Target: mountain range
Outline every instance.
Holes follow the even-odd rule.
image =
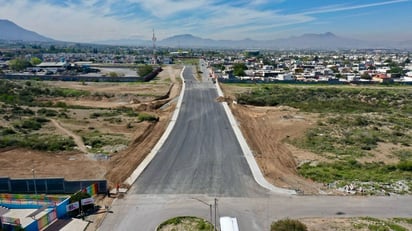
[[[281,49],[285,50],[292,49],[349,49],[372,48],[387,48],[412,49],[412,41],[392,42],[372,42],[342,37],[336,35],[330,32],[318,34],[304,34],[300,36],[294,36],[287,38],[267,40],[255,40],[251,39],[235,40],[216,40],[198,37],[190,34],[177,35],[160,40],[156,42],[156,46],[161,47],[186,48],[226,48],[249,49]],[[42,42],[59,42],[59,41],[43,36],[35,32],[27,30],[8,20],[0,20],[0,40],[7,41]],[[151,46],[153,42],[149,40],[133,39],[123,39],[119,40],[111,40],[90,42],[95,44],[110,45],[139,46]]]
[[[227,48],[250,49],[280,49],[284,50],[293,49],[355,49],[380,48],[385,49],[389,48],[406,49],[412,49],[412,41],[392,42],[372,42],[342,37],[336,35],[330,32],[318,34],[304,34],[300,36],[294,36],[286,38],[267,40],[255,40],[251,39],[235,40],[216,40],[198,37],[190,34],[176,35],[156,42],[156,45],[160,47],[187,48]],[[132,40],[127,40],[97,41],[94,43],[110,45],[150,46],[153,42],[149,40]]]
[[[0,19],[0,40],[11,41],[16,41],[37,42],[52,42],[56,41],[52,39],[38,34],[38,33],[31,31],[25,29],[8,20],[4,20]]]

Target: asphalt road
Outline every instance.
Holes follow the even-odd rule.
[[[186,84],[186,88],[180,113],[173,130],[155,157],[134,184],[129,193],[144,194],[206,194],[211,196],[250,197],[264,194],[266,190],[260,187],[255,181],[222,106],[216,99],[218,95],[215,86],[204,72],[203,81],[199,81],[194,78],[193,70],[190,66],[185,69],[183,74]]]

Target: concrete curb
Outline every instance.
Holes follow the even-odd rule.
[[[183,99],[185,90],[185,82],[183,77],[183,73],[185,69],[185,67],[184,67],[181,72],[180,76],[182,80],[182,87],[178,102],[174,112],[168,126],[163,134],[159,140],[151,151],[142,162],[125,181],[124,183],[129,184],[127,185],[132,185],[144,170],[149,164],[155,156],[162,146],[167,139],[173,128],[177,120],[179,114]]]
[[[256,161],[251,150],[250,149],[239,127],[237,122],[230,109],[226,101],[222,103],[227,115],[230,123],[237,138],[243,152],[250,168],[256,182],[263,187],[271,191],[276,193],[293,195],[297,194],[295,190],[291,190],[277,187],[271,184],[264,178]],[[216,81],[216,84],[218,95],[223,97],[224,95],[221,89],[218,81]]]

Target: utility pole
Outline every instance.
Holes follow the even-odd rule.
[[[192,199],[196,200],[204,204],[209,206],[210,216],[210,224],[213,224],[213,217],[212,212],[213,214],[212,209],[213,205],[206,202],[200,199],[196,198],[193,197]],[[212,226],[211,229],[212,231]]]
[[[33,177],[33,181],[35,194],[36,200],[36,204],[38,204],[37,191],[36,182],[35,173],[35,169],[34,168],[30,171],[32,171]]]
[[[155,45],[157,38],[155,36],[155,32],[153,27],[153,34],[152,38],[153,48],[152,60],[152,64],[156,65],[157,64],[156,49],[156,43]]]
[[[211,225],[213,223],[212,220],[213,219],[212,216],[212,204],[209,204],[210,212],[210,217]],[[209,229],[212,230],[212,227]]]
[[[217,231],[217,198],[215,198],[214,201],[214,205],[215,209],[214,207],[215,213],[215,218],[214,216],[215,224],[214,222],[215,231]]]

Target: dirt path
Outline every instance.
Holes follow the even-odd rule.
[[[59,122],[54,119],[50,119],[54,126],[59,130],[63,132],[69,136],[72,137],[77,146],[80,151],[84,153],[88,153],[87,148],[84,143],[81,137],[77,135],[71,131],[63,127]]]

